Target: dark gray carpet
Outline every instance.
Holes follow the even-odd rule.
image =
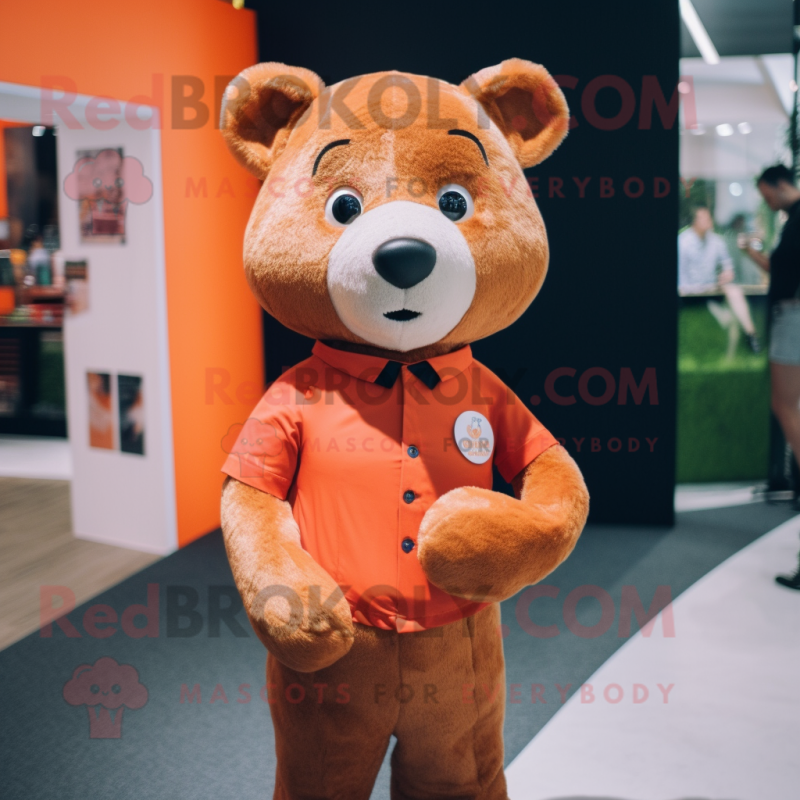
[[[233,584],[218,531],[151,566],[68,615],[81,637],[69,638],[55,625],[51,639],[34,634],[0,653],[0,668],[4,689],[0,703],[0,750],[2,757],[0,784],[3,798],[162,800],[271,798],[274,773],[273,737],[268,708],[258,695],[264,683],[265,652],[248,627],[243,611],[237,612],[230,627],[208,615],[209,595],[230,592]],[[562,701],[556,686],[572,685],[569,695],[626,640],[618,636],[619,602],[623,585],[634,586],[647,609],[658,585],[669,585],[673,599],[723,560],[793,515],[786,507],[755,505],[681,514],[674,529],[592,526],[585,532],[571,558],[544,582],[561,590],[557,599],[537,599],[530,611],[535,624],[559,626],[560,635],[542,640],[525,633],[516,620],[517,597],[503,606],[508,684],[520,684],[520,703],[507,705],[506,758],[509,762],[557,711]],[[78,665],[91,664],[104,655],[135,667],[149,694],[144,707],[124,710],[120,739],[91,739],[87,707],[67,704],[63,690]],[[131,638],[116,623],[113,635],[103,639],[88,636],[82,622],[86,607],[100,603],[120,614],[133,603],[145,603],[148,583],[159,584],[160,634],[155,638]],[[615,622],[602,637],[584,638],[568,631],[562,616],[563,601],[571,590],[586,583],[603,588],[615,600]],[[167,629],[168,594],[186,586],[197,592],[200,630],[187,638]],[[578,620],[589,627],[600,620],[599,602],[586,598],[577,607]],[[200,686],[201,703],[180,702],[182,684]],[[531,703],[532,683],[542,684],[545,703]],[[373,797],[388,798],[385,768]],[[238,687],[249,683],[249,703]],[[216,685],[224,690],[226,703],[219,691],[211,704]]]

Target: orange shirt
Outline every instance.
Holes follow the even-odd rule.
[[[380,358],[338,350],[317,341],[310,358],[283,374],[267,391],[248,420],[224,445],[229,454],[222,471],[238,480],[290,502],[304,548],[342,586],[356,622],[404,632],[440,626],[477,612],[486,605],[451,596],[428,581],[416,556],[417,533],[424,514],[439,497],[458,486],[492,487],[492,464],[508,482],[556,440],[499,378],[473,358],[470,347],[406,367]]]

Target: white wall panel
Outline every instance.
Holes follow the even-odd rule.
[[[76,536],[156,553],[168,553],[177,547],[168,348],[160,146],[160,131],[151,127],[137,131],[125,122],[123,113],[114,130],[98,130],[86,122],[85,108],[89,98],[79,96],[70,107],[81,127],[70,129],[56,115],[59,185],[59,216],[62,250],[66,259],[87,259],[89,266],[89,311],[64,320],[68,429],[74,467],[72,486],[73,529]],[[64,193],[64,180],[73,168],[79,150],[123,147],[124,155],[138,158],[153,186],[153,195],[145,204],[128,204],[125,244],[105,244],[79,240],[78,203]],[[145,427],[144,455],[120,452],[116,376],[120,374],[143,376]],[[116,450],[97,449],[89,446],[87,371],[111,373]],[[39,89],[0,84],[0,118],[42,123]]]

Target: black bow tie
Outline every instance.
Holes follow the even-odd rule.
[[[410,365],[406,365],[407,369],[430,389],[432,390],[441,380],[434,368],[426,361],[422,361]],[[385,388],[392,388],[394,385],[400,373],[403,364],[395,361],[388,361],[373,383]]]

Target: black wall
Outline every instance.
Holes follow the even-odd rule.
[[[33,126],[8,127],[2,133],[5,137],[6,171],[9,218],[17,222],[12,231],[11,247],[27,246],[29,242],[23,238],[31,225],[36,225],[39,235],[43,232],[45,225],[58,225],[57,212],[58,185],[56,163],[56,141],[52,128],[45,128],[44,135],[36,137],[32,135]]]
[[[676,375],[676,230],[678,191],[678,119],[671,123],[653,108],[651,123],[641,117],[643,84],[654,76],[668,101],[678,81],[679,23],[678,2],[619,0],[613,3],[576,2],[476,3],[333,3],[313,5],[249,3],[259,11],[260,58],[310,68],[328,84],[359,74],[388,69],[431,75],[457,84],[475,71],[514,56],[545,64],[552,74],[570,76],[578,82],[564,91],[577,124],[555,155],[526,174],[538,180],[538,202],[550,236],[551,264],[544,288],[525,315],[510,328],[473,346],[476,357],[507,380],[553,433],[563,439],[583,471],[592,495],[592,521],[671,524],[673,517]],[[309,354],[310,343],[265,316],[265,346],[268,380]],[[620,405],[619,384],[624,370],[639,384],[647,369],[655,384],[637,403],[629,391]],[[576,370],[554,382],[557,394],[576,399],[570,404],[555,402],[546,390],[547,377],[560,367]],[[591,80],[610,75],[621,89],[602,88],[591,101]],[[665,178],[670,188],[665,197],[655,197],[654,179]],[[608,372],[584,380],[583,397],[579,391],[581,375],[595,367]],[[611,179],[614,195],[601,197],[601,179]],[[599,402],[610,387],[608,374],[617,386],[606,402]],[[586,181],[583,198],[576,182]]]

